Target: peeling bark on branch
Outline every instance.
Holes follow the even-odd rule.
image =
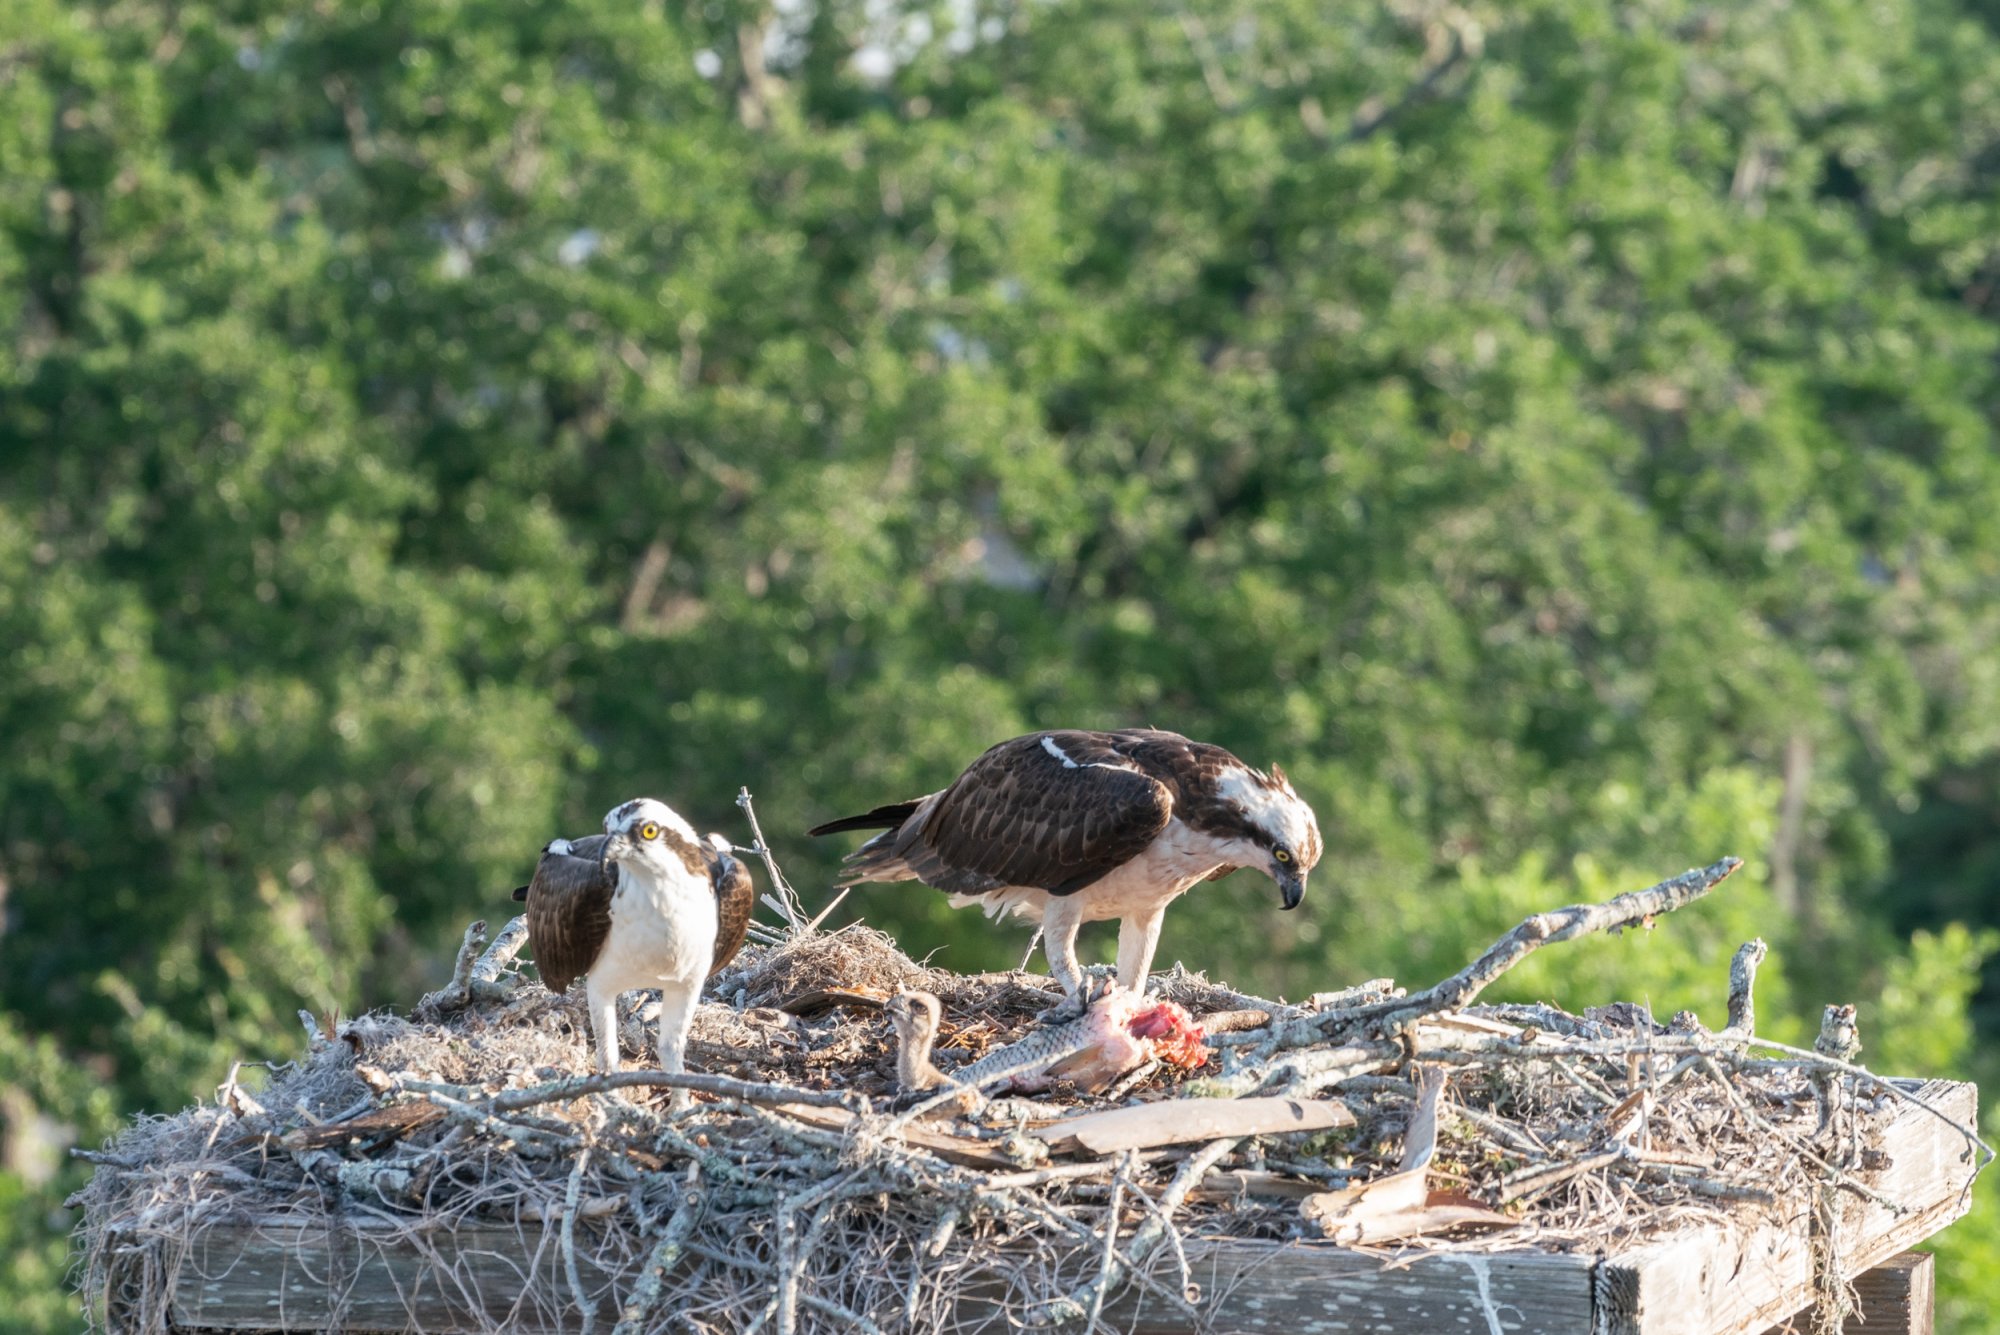
[[[1653,918],[1686,906],[1703,896],[1743,865],[1740,858],[1728,857],[1705,868],[1694,869],[1644,890],[1627,893],[1601,904],[1577,905],[1530,917],[1488,948],[1477,960],[1453,976],[1410,997],[1347,1013],[1352,1018],[1378,1021],[1383,1035],[1397,1036],[1423,1016],[1460,1009],[1473,1001],[1484,989],[1528,955],[1547,944],[1593,933],[1615,932],[1633,926],[1648,925]]]

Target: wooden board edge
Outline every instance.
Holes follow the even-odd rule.
[[[1193,1324],[1136,1287],[1127,1289],[1105,1309],[1113,1328],[1139,1335],[1194,1335],[1198,1331],[1246,1335],[1301,1335],[1386,1329],[1385,1321],[1409,1320],[1411,1330],[1474,1331],[1505,1328],[1541,1331],[1585,1330],[1593,1308],[1594,1256],[1538,1251],[1491,1252],[1460,1250],[1408,1253],[1357,1250],[1322,1241],[1273,1241],[1227,1238],[1190,1238],[1185,1245],[1189,1276],[1201,1290],[1203,1324]],[[1172,1267],[1154,1273],[1174,1288]]]
[[[1428,1304],[1437,1322],[1478,1331],[1503,1313],[1551,1311],[1581,1322],[1590,1313],[1593,1257],[1557,1253],[1432,1252],[1411,1258],[1355,1251],[1328,1243],[1192,1237],[1185,1246],[1191,1277],[1204,1293],[1200,1308],[1212,1329],[1256,1335],[1313,1335],[1314,1331],[1348,1329],[1341,1314],[1372,1307],[1392,1312]],[[204,1294],[203,1278],[226,1270],[277,1277],[351,1275],[384,1265],[399,1273],[433,1243],[462,1265],[467,1258],[494,1256],[476,1263],[499,1283],[482,1291],[487,1324],[507,1325],[512,1312],[522,1333],[569,1329],[566,1291],[555,1275],[526,1262],[541,1224],[528,1225],[525,1251],[516,1225],[468,1220],[419,1230],[416,1247],[390,1231],[358,1226],[335,1227],[281,1216],[217,1221],[187,1239],[189,1266],[180,1267],[177,1285],[155,1303],[169,1328],[271,1330],[268,1293]],[[382,1292],[357,1305],[304,1293],[293,1318],[301,1329],[322,1327],[329,1318],[354,1334],[421,1327],[442,1330],[479,1328],[457,1295],[415,1285],[406,1320],[387,1320],[393,1296]],[[1194,1331],[1155,1297],[1127,1288],[1106,1311],[1120,1328],[1166,1333]],[[512,1275],[545,1288],[532,1316],[519,1310]],[[1164,1254],[1154,1272],[1170,1289],[1178,1286]],[[621,1282],[593,1271],[588,1277],[592,1290]],[[977,1295],[968,1295],[971,1314],[985,1312]]]
[[[1598,1286],[1607,1303],[1594,1330],[1606,1335],[1760,1335],[1811,1301],[1810,1278],[1776,1286],[1766,1269],[1747,1274],[1734,1265],[1716,1288],[1740,1305],[1722,1324],[1687,1325],[1696,1316],[1708,1321],[1713,1310],[1686,1281],[1691,1273],[1706,1281],[1709,1270],[1727,1255],[1719,1236],[1705,1233],[1652,1243],[1606,1257]],[[1932,1164],[1955,1170],[1910,1204],[1910,1212],[1898,1218],[1877,1206],[1843,1200],[1844,1260],[1851,1274],[1862,1274],[1941,1231],[1969,1211],[1977,1163],[1975,1150],[1956,1130],[1926,1110],[1898,1099],[1897,1111],[1883,1132],[1882,1145],[1892,1162],[1871,1185],[1896,1199],[1897,1166]],[[1893,1081],[1965,1126],[1978,1126],[1978,1090],[1970,1081]],[[1805,1226],[1801,1220],[1795,1228],[1761,1224],[1735,1231],[1734,1254],[1798,1252],[1804,1246]]]

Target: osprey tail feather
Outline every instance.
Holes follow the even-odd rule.
[[[806,832],[814,837],[861,829],[896,829],[918,810],[924,799],[915,799],[883,805],[861,814],[834,820],[812,828]]]

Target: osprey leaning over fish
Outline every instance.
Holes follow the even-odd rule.
[[[914,879],[951,894],[954,906],[982,903],[989,917],[1008,912],[1040,918],[1051,971],[1069,995],[1077,994],[1083,977],[1075,956],[1075,937],[1082,921],[1119,918],[1118,982],[1125,989],[1143,991],[1167,904],[1200,882],[1246,866],[1265,871],[1280,887],[1284,909],[1297,907],[1322,848],[1315,816],[1277,767],[1263,774],[1221,748],[1156,729],[1104,731],[1052,730],[1025,735],[993,746],[942,791],[819,825],[812,836],[858,829],[883,829],[847,858],[841,884]]]
[[[658,1064],[669,1073],[681,1073],[687,1036],[703,982],[733,959],[745,938],[755,896],[749,873],[720,834],[701,841],[682,817],[656,799],[642,798],[626,802],[606,814],[603,834],[547,844],[530,884],[513,894],[526,902],[530,943],[545,985],[560,996],[579,975],[584,977],[599,1070],[618,1070],[617,997],[627,990],[660,988]]]

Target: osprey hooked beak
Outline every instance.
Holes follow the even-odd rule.
[[[1282,909],[1290,911],[1297,908],[1302,901],[1306,887],[1306,874],[1294,864],[1275,864],[1271,872],[1281,892]]]
[[[602,869],[610,864],[621,860],[632,851],[632,843],[628,835],[621,831],[609,834],[601,848],[599,865]]]

